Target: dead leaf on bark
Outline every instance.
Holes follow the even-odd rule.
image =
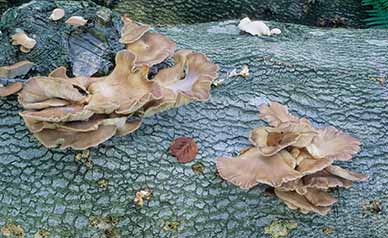
[[[170,152],[173,156],[177,158],[178,162],[183,163],[187,163],[194,160],[198,152],[198,147],[193,138],[185,137],[180,137],[175,139],[172,143],[170,147]]]

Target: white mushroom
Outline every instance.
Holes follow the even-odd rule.
[[[276,35],[281,34],[281,30],[277,28],[275,28],[271,30],[269,28],[263,21],[252,21],[247,17],[245,17],[245,18],[241,20],[238,26],[240,30],[248,33],[252,35],[256,35],[260,36],[265,35],[265,36]]]
[[[65,13],[64,9],[60,8],[56,8],[56,10],[55,8],[49,18],[50,20],[57,21],[63,18],[65,14]]]
[[[84,26],[87,22],[87,20],[80,16],[73,16],[69,18],[65,23],[70,25],[77,26]]]

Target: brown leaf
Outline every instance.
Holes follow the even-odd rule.
[[[178,162],[183,163],[187,163],[195,159],[196,156],[198,151],[198,147],[193,138],[185,137],[180,137],[175,139],[172,143],[170,147],[170,150],[171,154],[177,158]]]

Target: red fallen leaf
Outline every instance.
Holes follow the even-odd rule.
[[[198,151],[198,147],[193,138],[185,137],[177,137],[172,143],[170,147],[170,153],[177,158],[178,162],[183,163],[187,163],[195,159],[196,156]]]

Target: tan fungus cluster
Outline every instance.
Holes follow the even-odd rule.
[[[108,76],[100,77],[79,77],[71,78],[66,75],[66,68],[60,67],[46,77],[35,77],[28,80],[18,97],[19,102],[25,110],[20,113],[28,128],[41,143],[49,148],[59,146],[63,149],[68,148],[83,150],[97,145],[116,135],[126,135],[138,129],[142,121],[138,119],[132,119],[134,115],[147,116],[175,107],[181,106],[193,100],[206,101],[210,94],[210,85],[217,76],[218,66],[212,63],[205,55],[187,50],[179,50],[175,52],[176,47],[175,42],[158,33],[149,32],[150,27],[131,21],[128,17],[124,17],[121,42],[127,45],[127,49],[117,53],[115,69]],[[169,68],[161,69],[151,81],[148,77],[150,67],[164,61],[173,55],[175,65]]]
[[[259,183],[266,184],[275,188],[275,194],[291,209],[300,209],[302,213],[314,212],[325,215],[336,201],[334,197],[328,193],[328,188],[341,187],[349,188],[353,181],[365,181],[368,177],[331,164],[336,160],[347,161],[352,160],[352,155],[360,151],[360,141],[332,127],[318,129],[313,127],[306,118],[298,118],[288,113],[287,107],[273,101],[269,105],[263,105],[260,109],[260,118],[268,122],[271,127],[261,127],[253,129],[250,134],[249,138],[253,146],[245,150],[236,158],[226,158],[222,157],[217,159],[217,168],[222,178],[244,189],[252,188]]]

